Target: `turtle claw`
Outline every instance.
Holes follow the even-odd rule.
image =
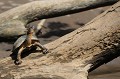
[[[44,49],[43,52],[43,54],[46,54],[50,51],[48,49]]]
[[[17,65],[19,65],[23,62],[19,60],[15,61],[16,66]]]

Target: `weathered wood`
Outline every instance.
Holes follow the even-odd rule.
[[[0,14],[0,37],[11,38],[11,37],[13,38],[14,36],[18,36],[24,34],[25,28],[24,26],[31,22],[38,20],[45,19],[53,17],[61,16],[63,15],[70,14],[78,12],[87,10],[95,8],[102,6],[110,5],[120,0],[48,0],[50,1],[46,0],[42,0],[40,1],[36,1],[29,3],[23,5],[10,10]],[[10,27],[12,29],[7,29]],[[7,33],[9,32],[10,34]],[[16,30],[17,28],[17,32]]]
[[[119,16],[120,12],[120,2],[118,2],[118,3],[114,5],[108,10],[103,13],[91,21],[83,27],[76,30],[56,40],[55,41],[45,45],[51,52],[45,56],[39,53],[32,54],[26,57],[21,65],[17,66],[13,64],[13,62],[10,58],[10,57],[4,59],[0,61],[0,77],[4,79],[10,78],[21,79],[28,79],[30,78],[35,79],[35,78],[46,79],[87,79],[88,71],[90,71],[103,64],[119,56],[120,46],[120,20]]]

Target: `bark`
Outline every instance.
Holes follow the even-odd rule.
[[[18,66],[14,65],[13,61],[10,57],[0,60],[0,74],[2,79],[14,79],[12,78],[19,79],[37,79],[35,78],[44,79],[87,79],[88,72],[92,71],[93,70],[99,66],[110,61],[111,60],[119,56],[120,55],[119,50],[120,52],[120,17],[119,19],[120,13],[120,2],[118,2],[118,3],[114,5],[109,9],[88,23],[83,27],[76,30],[50,43],[45,45],[45,46],[52,52],[45,55],[43,55],[40,53],[39,52],[33,53],[23,59],[23,63],[22,64]]]
[[[95,8],[102,6],[110,5],[120,0],[58,0],[60,1],[56,0],[48,0],[50,1],[44,0],[40,0],[42,1],[35,1],[18,7],[5,12],[1,14],[0,15],[0,37],[5,38],[11,38],[21,35],[25,33],[25,27],[28,23],[38,20],[45,19],[53,17],[61,16],[63,15],[70,14],[78,12],[87,10]]]

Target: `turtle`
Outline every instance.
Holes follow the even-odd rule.
[[[41,44],[40,43],[39,39],[36,37],[34,29],[34,26],[30,27],[27,29],[27,31],[26,35],[24,35],[18,38],[16,42],[14,43],[12,51],[14,55],[15,53],[17,57],[16,56],[15,64],[18,65],[22,63],[21,56],[21,52],[22,54],[23,50],[27,49],[28,50],[32,49],[33,46],[37,48],[38,47],[41,49],[43,54],[44,54],[48,53],[48,49],[46,48]]]

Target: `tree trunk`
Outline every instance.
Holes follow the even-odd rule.
[[[120,0],[58,0],[60,1],[56,0],[48,0],[50,1],[44,0],[40,0],[42,1],[35,1],[18,7],[5,12],[1,14],[0,15],[0,37],[7,39],[5,38],[7,38],[16,37],[20,35],[25,34],[25,26],[29,23],[37,20],[46,19],[48,18],[60,16],[74,13],[87,10],[95,8],[102,6],[110,5]]]
[[[45,45],[51,52],[51,53],[44,55],[40,54],[42,53],[37,52],[33,54],[33,53],[23,59],[23,63],[22,64],[18,66],[14,65],[13,60],[12,61],[10,57],[0,60],[0,74],[2,79],[14,79],[12,78],[19,79],[33,79],[37,78],[42,79],[87,79],[88,73],[89,72],[93,70],[99,66],[110,61],[111,60],[119,56],[120,55],[119,50],[120,52],[120,17],[119,19],[120,13],[120,2],[118,2],[118,3],[114,5],[109,9],[88,23],[83,27],[76,30],[50,43]]]

